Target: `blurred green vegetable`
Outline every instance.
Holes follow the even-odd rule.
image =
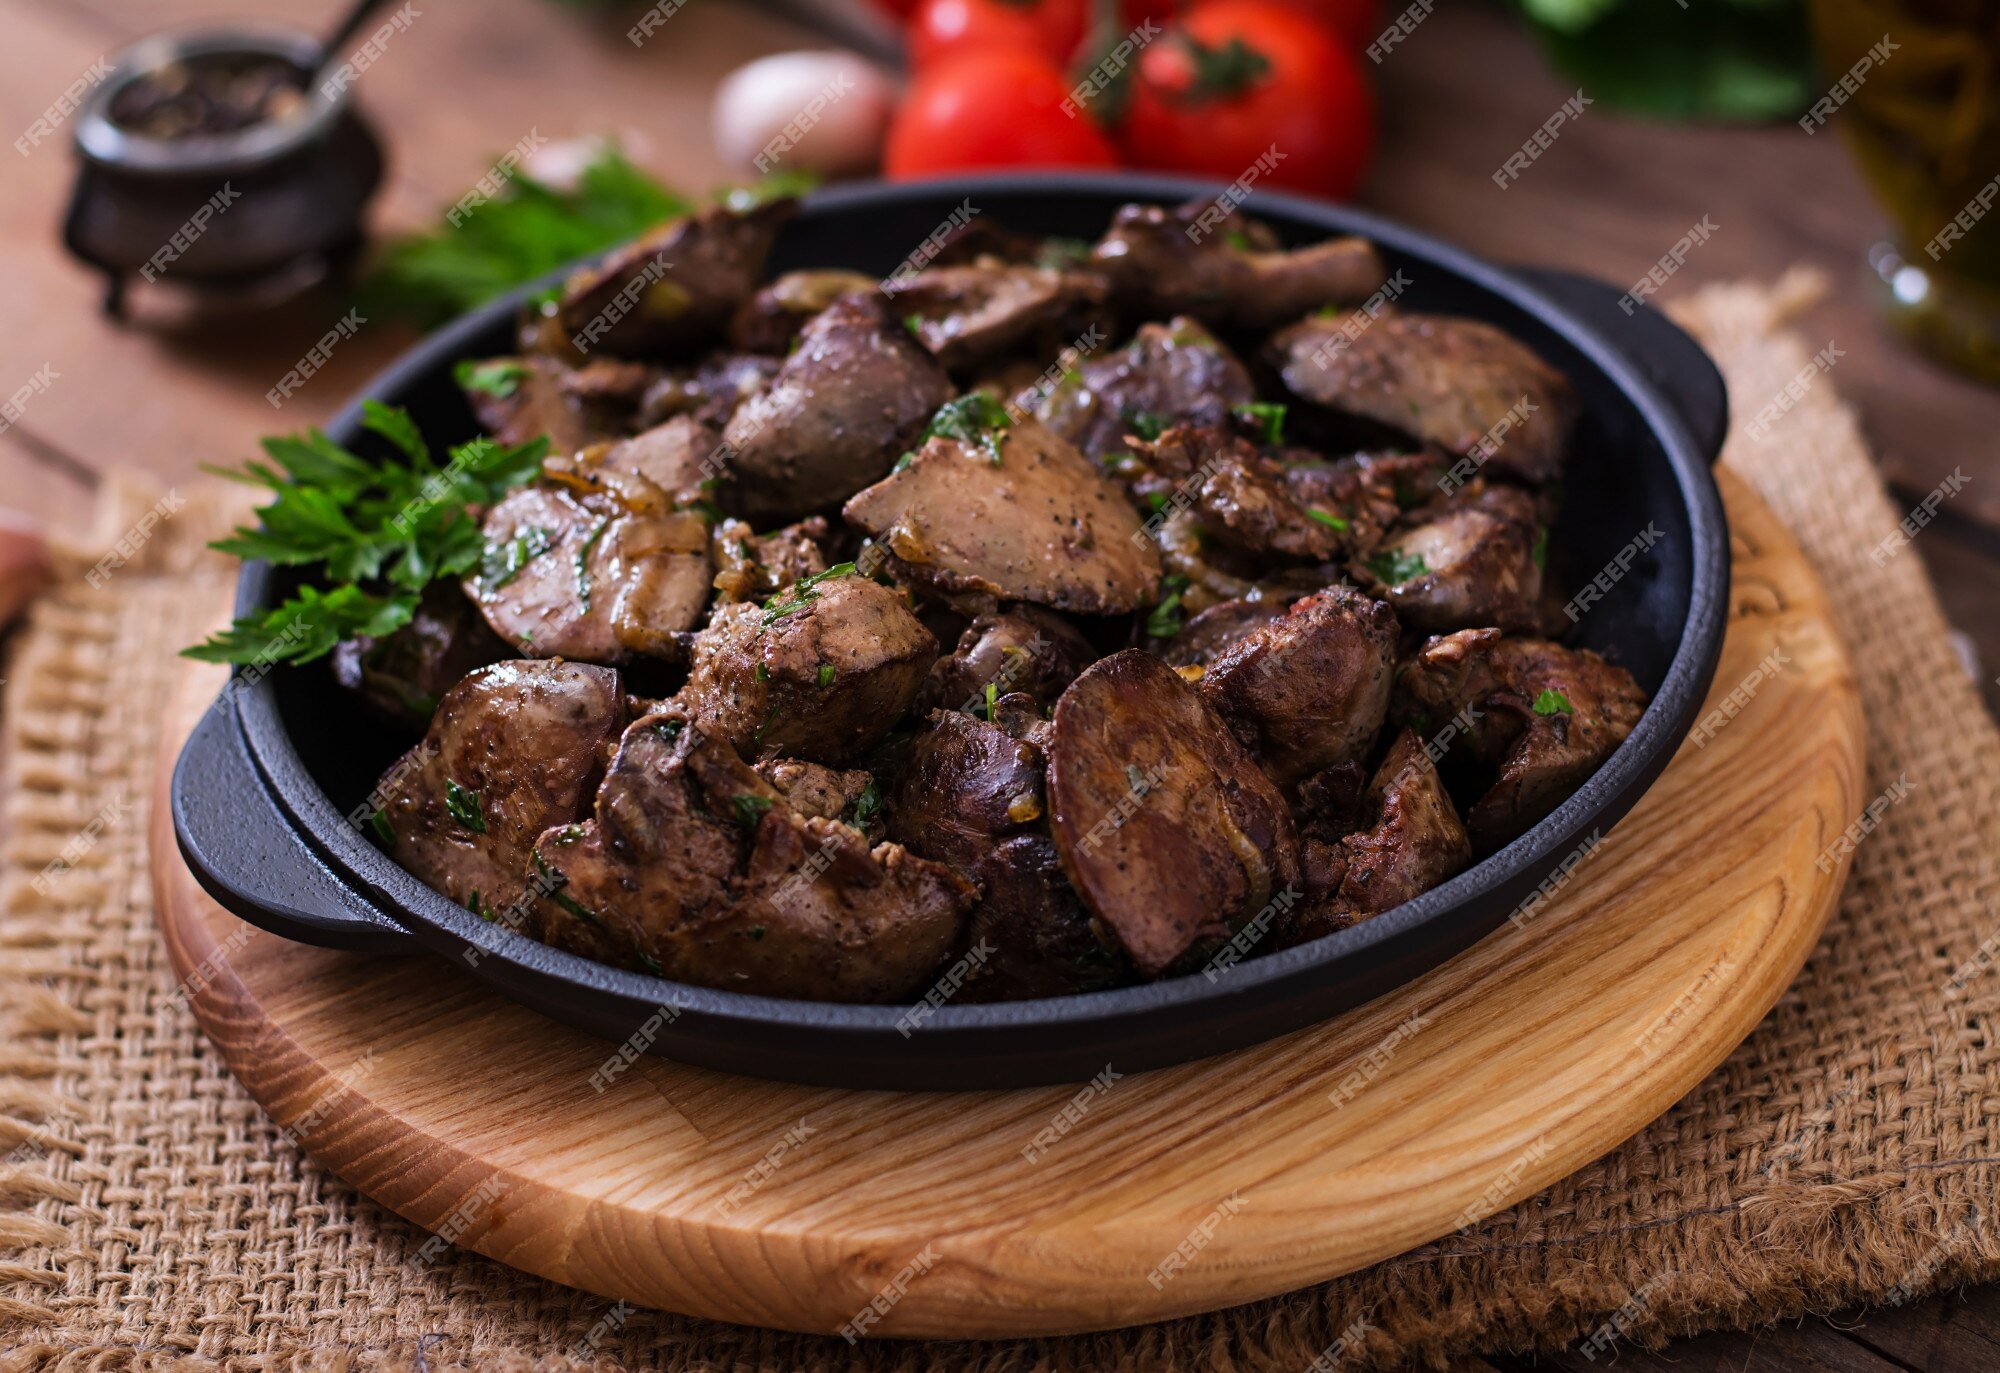
[[[1789,117],[1806,108],[1814,92],[1812,54],[1803,0],[1522,0],[1522,7],[1552,59],[1595,100],[1635,113],[1661,118],[1753,122]]]

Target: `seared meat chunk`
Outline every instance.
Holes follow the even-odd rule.
[[[1091,310],[1102,305],[1107,289],[1104,279],[1092,273],[1054,270],[987,260],[972,265],[931,267],[902,283],[895,297],[895,310],[948,370],[961,375],[1006,353],[1040,344],[1040,351],[1052,353],[1072,336]]]
[[[539,660],[504,661],[475,671],[444,695],[424,739],[388,769],[375,792],[383,800],[375,827],[380,837],[394,836],[387,852],[405,869],[454,902],[486,913],[506,908],[526,886],[531,847],[545,829],[577,820],[588,804],[588,787],[602,767],[601,753],[625,722],[618,673],[601,667]]]
[[[513,650],[493,633],[479,613],[455,585],[434,582],[424,593],[410,622],[386,637],[359,636],[341,642],[332,653],[332,670],[341,687],[355,694],[367,711],[384,722],[413,733],[423,731],[443,694],[473,670],[510,656]]]
[[[1158,553],[1142,531],[1137,515],[1111,480],[1067,443],[1031,418],[990,427],[976,440],[936,435],[904,467],[850,499],[844,508],[845,517],[881,542],[911,581],[945,594],[981,594],[1093,615],[1124,613],[1152,602],[1160,570]]]
[[[794,811],[807,818],[841,819],[866,830],[856,813],[857,806],[875,782],[870,774],[862,770],[839,770],[795,759],[773,759],[756,764],[756,770]]]
[[[983,896],[968,921],[967,942],[971,949],[985,953],[977,975],[967,982],[962,997],[970,1003],[1075,994],[1122,985],[1135,979],[1129,960],[1080,901],[1064,874],[1055,845],[1045,834],[1033,833],[1009,837],[987,852],[971,873]]]
[[[1231,651],[1254,631],[1283,616],[1288,608],[1281,600],[1227,600],[1211,606],[1185,622],[1178,634],[1166,643],[1161,654],[1174,667],[1207,667]]]
[[[1175,427],[1151,443],[1134,444],[1134,455],[1141,470],[1131,482],[1133,493],[1142,503],[1162,511],[1151,522],[1163,523],[1169,512],[1185,509],[1200,528],[1220,545],[1254,557],[1323,562],[1352,547],[1350,518],[1320,502],[1302,503],[1279,462],[1261,455],[1253,444],[1220,428]]]
[[[996,724],[951,710],[933,711],[927,728],[917,734],[889,801],[888,836],[917,853],[969,873],[1002,837],[1035,825],[1045,814],[1043,787],[1044,759],[1038,746]]]
[[[612,437],[609,430],[583,401],[571,394],[564,383],[570,371],[552,359],[532,356],[490,359],[465,369],[465,394],[482,428],[500,445],[517,445],[547,435],[551,454],[569,454]]]
[[[1209,665],[1198,683],[1202,697],[1222,715],[1276,783],[1285,788],[1336,764],[1365,757],[1385,719],[1393,677],[1398,628],[1395,614],[1383,603],[1346,588],[1331,588],[1299,601],[1286,615],[1252,631]]]
[[[1476,478],[1470,485],[1411,514],[1369,557],[1357,561],[1356,570],[1394,607],[1402,621],[1429,634],[1493,625],[1510,632],[1533,632],[1541,628],[1542,564],[1546,530],[1537,500],[1527,492]]]
[[[713,536],[716,573],[714,584],[721,602],[763,600],[799,580],[824,571],[828,565],[821,547],[829,534],[825,518],[817,516],[762,536],[754,535],[748,522],[728,518],[718,523]]]
[[[952,654],[939,659],[932,669],[923,699],[934,707],[968,712],[983,705],[989,686],[996,698],[1019,692],[1042,704],[1052,703],[1075,677],[1097,656],[1096,650],[1070,622],[1057,613],[1023,603],[1003,610],[981,612],[962,633]]]
[[[1366,801],[1369,817],[1366,827],[1315,853],[1319,872],[1308,872],[1310,902],[1295,914],[1290,943],[1304,942],[1399,906],[1463,871],[1473,859],[1470,841],[1431,758],[1410,729],[1400,729],[1369,785]],[[1323,892],[1312,888],[1325,882]]]
[[[858,757],[890,731],[916,700],[939,646],[895,591],[855,574],[848,565],[797,583],[768,605],[741,603],[721,606],[694,641],[689,678],[675,702],[703,730],[758,758],[793,757],[836,765]]]
[[[1124,650],[1093,665],[1068,688],[1056,707],[1047,782],[1055,844],[1074,887],[1126,951],[1142,976],[1155,977],[1203,951],[1301,882],[1295,828],[1279,792],[1196,691],[1158,658],[1141,650]]]
[[[768,386],[782,367],[779,358],[747,354],[718,354],[692,366],[661,370],[640,400],[636,422],[642,427],[657,425],[677,415],[690,415],[719,433],[742,403]]]
[[[548,942],[634,965],[675,980],[758,994],[840,1001],[883,1001],[913,996],[928,982],[955,943],[975,893],[964,880],[889,843],[871,849],[863,833],[832,819],[801,816],[722,740],[704,736],[678,719],[655,715],[628,729],[597,798],[593,820],[545,833],[536,848],[537,871],[552,890],[540,910]]]
[[[1588,650],[1568,648],[1543,639],[1508,637],[1490,628],[1430,638],[1398,672],[1395,713],[1422,732],[1464,712],[1476,727],[1465,736],[1464,750],[1494,778],[1466,816],[1467,829],[1481,852],[1492,851],[1521,834],[1566,799],[1633,730],[1648,700],[1630,673]]]
[[[1174,425],[1223,426],[1234,410],[1256,399],[1249,373],[1236,357],[1195,320],[1178,317],[1167,324],[1145,323],[1124,347],[1109,355],[1089,359],[1047,392],[1036,409],[1045,424],[1091,458],[1123,457],[1127,434],[1152,439]]]
[[[805,325],[797,352],[787,359],[770,388],[742,404],[723,432],[735,479],[735,503],[743,516],[759,522],[798,517],[845,499],[883,476],[918,437],[953,390],[946,374],[874,293],[843,297]]]
[[[566,463],[550,462],[548,470],[558,479],[513,491],[485,515],[481,530],[487,548],[481,569],[462,583],[496,633],[524,651],[601,663],[621,663],[636,655],[679,657],[674,635],[692,628],[707,600],[712,576],[707,525],[698,513],[674,509],[666,493],[644,477],[618,470],[607,461],[615,449],[595,448]]]
[[[1387,272],[1373,245],[1357,237],[1339,237],[1285,252],[1265,230],[1219,224],[1197,237],[1189,232],[1213,202],[1195,201],[1171,211],[1155,206],[1128,205],[1119,211],[1091,254],[1090,264],[1110,278],[1118,303],[1145,318],[1183,312],[1215,327],[1259,333],[1331,302],[1360,302],[1384,284]]]
[[[1311,564],[1277,563],[1242,554],[1209,537],[1189,511],[1174,512],[1153,529],[1165,571],[1163,604],[1170,599],[1179,613],[1198,614],[1226,601],[1275,602],[1280,608],[1341,579],[1341,568],[1337,563]]]
[[[600,472],[642,477],[658,488],[675,507],[689,507],[702,499],[720,471],[716,433],[693,416],[676,416],[568,465],[558,460],[549,464],[549,470],[559,472],[576,471],[584,484],[600,478]]]
[[[875,291],[877,280],[859,272],[842,269],[817,269],[785,273],[758,290],[737,312],[730,326],[730,344],[746,352],[783,355],[788,351],[804,323],[844,295]]]
[[[1466,478],[1481,466],[1535,485],[1556,477],[1578,412],[1578,402],[1566,378],[1518,340],[1482,321],[1439,315],[1388,312],[1351,337],[1338,320],[1312,316],[1276,333],[1266,346],[1269,359],[1293,394],[1336,411],[1390,426],[1468,457],[1453,468]]]
[[[621,357],[685,356],[717,340],[734,311],[753,294],[779,230],[797,211],[796,201],[778,200],[741,212],[722,205],[668,223],[638,238],[570,279],[555,315],[570,349],[580,357],[599,350]]]

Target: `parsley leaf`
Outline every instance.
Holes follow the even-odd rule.
[[[1148,635],[1154,638],[1169,638],[1177,636],[1183,624],[1182,595],[1188,585],[1187,579],[1180,574],[1168,573],[1162,578],[1161,585],[1163,595],[1148,616],[1145,627]]]
[[[865,829],[881,808],[881,796],[879,786],[872,777],[853,803],[853,814],[849,822],[854,828]]]
[[[1413,554],[1393,548],[1378,552],[1366,560],[1366,566],[1380,581],[1389,586],[1399,586],[1431,572],[1422,554]]]
[[[1307,507],[1304,513],[1310,518],[1322,524],[1339,531],[1344,531],[1350,528],[1350,522],[1345,518],[1311,507]]]
[[[445,793],[446,810],[452,819],[462,828],[475,833],[487,833],[487,825],[483,811],[483,798],[480,792],[463,787],[454,780],[447,778]]]
[[[831,664],[820,664],[817,670],[816,677],[818,686],[823,688],[832,685],[837,675],[837,669]]]
[[[1546,716],[1556,714],[1573,714],[1573,707],[1570,701],[1560,690],[1553,688],[1544,688],[1533,701],[1533,709],[1536,714]]]
[[[460,359],[453,367],[454,380],[464,389],[500,399],[513,395],[529,372],[525,364],[509,359],[476,360],[478,359]]]
[[[1012,420],[1004,406],[988,392],[976,390],[944,403],[937,410],[919,441],[919,446],[933,437],[946,437],[957,441],[967,447],[982,451],[991,463],[998,466],[1002,460],[999,433],[1011,427]]]
[[[787,591],[778,593],[766,601],[761,626],[766,627],[802,609],[820,595],[817,588],[820,583],[834,578],[857,574],[856,563],[849,561],[834,565],[822,571],[796,581]]]
[[[771,798],[747,793],[734,795],[734,806],[739,822],[748,827],[754,828],[774,804]]]
[[[531,561],[545,553],[553,546],[553,536],[549,530],[540,526],[526,526],[505,544],[486,546],[481,564],[480,583],[489,591],[505,586],[520,574]]]
[[[1288,409],[1286,404],[1278,402],[1250,402],[1235,406],[1232,413],[1246,424],[1258,430],[1264,443],[1271,446],[1279,446],[1282,442],[1283,427]]]
[[[1145,410],[1127,409],[1122,412],[1122,418],[1133,434],[1147,442],[1157,441],[1161,434],[1173,424],[1170,418]]]
[[[1549,530],[1544,527],[1538,529],[1531,551],[1532,561],[1537,568],[1546,568],[1549,537]]]

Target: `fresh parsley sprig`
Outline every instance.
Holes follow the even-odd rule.
[[[238,469],[207,468],[216,475],[270,490],[273,500],[258,509],[256,527],[241,527],[211,547],[243,559],[316,569],[327,586],[305,585],[278,607],[236,620],[229,628],[184,651],[186,656],[212,662],[265,665],[312,661],[355,634],[382,636],[409,622],[427,585],[478,569],[485,554],[478,523],[467,508],[488,505],[539,474],[547,439],[506,447],[483,437],[450,450],[446,463],[438,464],[406,411],[366,402],[362,427],[386,440],[397,456],[376,460],[342,448],[317,430],[263,441],[268,461],[251,460]]]

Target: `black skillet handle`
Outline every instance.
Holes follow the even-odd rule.
[[[1621,303],[1627,294],[1600,280],[1558,269],[1525,268],[1518,274],[1592,325],[1664,394],[1682,419],[1699,450],[1713,463],[1720,454],[1728,430],[1729,404],[1723,377],[1704,350],[1661,311],[1639,303],[1628,313]]]
[[[172,815],[179,848],[196,880],[226,909],[265,931],[315,946],[367,952],[415,951],[414,937],[360,900],[302,840],[260,776],[244,744],[235,703],[227,691],[204,715],[187,741],[175,767],[171,788]]]

